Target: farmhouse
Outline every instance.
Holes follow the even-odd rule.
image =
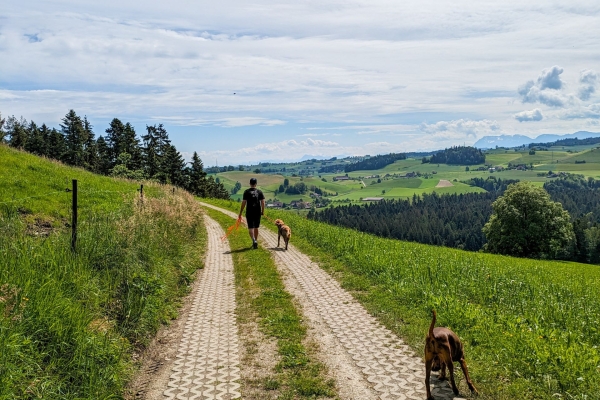
[[[366,197],[361,200],[363,201],[380,201],[384,199],[383,197]]]
[[[271,208],[281,208],[283,207],[283,203],[279,201],[273,201],[273,202],[266,205],[266,207]]]
[[[337,176],[332,179],[335,181],[340,181],[349,180],[349,177],[345,176]]]

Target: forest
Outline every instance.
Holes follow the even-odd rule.
[[[115,117],[105,130],[105,135],[101,135],[96,139],[92,126],[86,117],[81,118],[74,110],[70,110],[63,119],[59,129],[48,127],[45,123],[40,126],[33,121],[28,122],[22,118],[20,120],[12,116],[0,121],[0,143],[6,143],[10,146],[41,156],[60,161],[71,166],[81,167],[94,173],[137,180],[154,180],[159,182],[172,184],[183,188],[196,195],[203,197],[229,198],[229,194],[222,184],[216,182],[212,177],[208,177],[201,160],[195,151],[189,166],[180,153],[172,143],[163,124],[147,125],[145,134],[138,138],[135,128],[128,122],[124,123]]]
[[[346,173],[359,170],[375,170],[383,168],[386,166],[391,164],[398,160],[402,160],[406,159],[406,155],[401,153],[389,153],[391,154],[379,155],[354,163],[345,166],[344,170]]]
[[[581,139],[577,138],[571,138],[561,139],[553,142],[539,143],[530,143],[528,146],[529,148],[540,147],[566,146],[569,147],[573,146],[588,145],[592,145],[600,143],[600,137],[594,137],[590,138]]]
[[[307,215],[310,219],[350,228],[384,237],[435,245],[439,245],[473,251],[480,251],[486,242],[482,229],[492,215],[492,204],[509,186],[518,180],[504,180],[491,177],[486,179],[476,177],[464,183],[486,189],[487,193],[449,194],[439,195],[435,193],[413,196],[412,200],[386,200],[365,205],[349,205],[326,209],[322,211],[312,211]],[[559,202],[570,215],[576,240],[570,247],[565,258],[574,261],[592,263],[600,263],[600,180],[588,179],[575,175],[568,175],[545,183],[544,188],[550,195],[552,201]]]
[[[455,146],[433,154],[429,159],[424,158],[423,162],[429,162],[433,164],[464,165],[473,165],[485,163],[485,154],[479,149],[469,146]]]

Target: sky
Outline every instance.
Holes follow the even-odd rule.
[[[435,1],[337,0],[271,1],[267,0],[173,1],[4,0],[0,12],[0,112],[3,117],[12,115],[56,127],[70,109],[88,117],[99,137],[113,118],[132,123],[140,136],[148,125],[163,123],[177,149],[188,158],[196,150],[206,165],[233,165],[272,161],[296,161],[305,156],[320,158],[442,149],[454,145],[470,145],[485,135],[521,134],[533,137],[545,133],[571,133],[581,130],[600,132],[600,1]]]

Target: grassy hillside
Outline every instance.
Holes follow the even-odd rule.
[[[200,213],[193,198],[180,192],[172,193],[171,188],[145,184],[146,196],[144,203],[139,201],[138,184],[97,176],[0,146],[0,399],[46,398],[51,399],[91,399],[120,398],[125,384],[132,370],[131,355],[149,340],[161,324],[175,316],[178,298],[184,294],[195,270],[200,266],[205,234],[201,224]],[[73,177],[79,180],[80,219],[77,252],[71,253],[69,221],[71,194],[64,191]]]
[[[471,376],[483,399],[546,399],[559,398],[586,399],[597,398],[600,391],[600,332],[597,321],[600,310],[600,269],[596,266],[513,258],[391,240],[307,220],[285,211],[269,212],[268,218],[281,218],[292,228],[294,244],[317,259],[348,290],[388,327],[408,340],[418,354],[422,354],[423,339],[430,322],[432,308],[437,309],[439,324],[451,327],[463,340]],[[237,203],[220,202],[221,205],[237,210]]]

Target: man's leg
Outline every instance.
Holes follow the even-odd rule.
[[[257,241],[258,241],[259,229],[257,228],[255,228],[253,229],[254,233],[254,240]]]
[[[254,230],[255,232],[255,228],[249,228],[248,230],[250,238],[251,238],[253,242],[255,241],[255,237],[254,234],[255,236]]]

